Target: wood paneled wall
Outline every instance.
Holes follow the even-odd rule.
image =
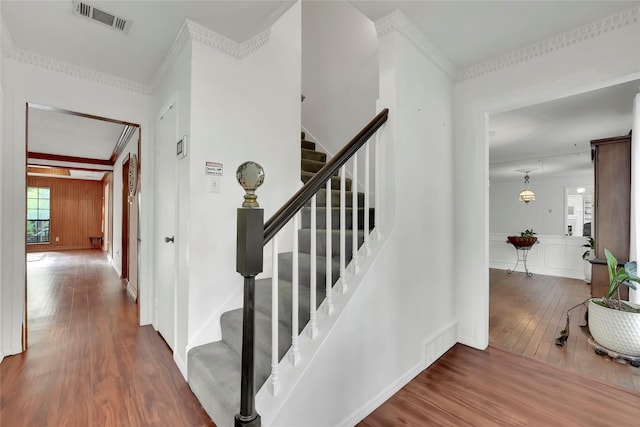
[[[51,188],[50,198],[50,244],[27,244],[27,252],[58,250],[82,249],[91,247],[89,236],[102,236],[101,226],[102,214],[103,184],[99,181],[90,181],[71,179],[27,176],[27,186],[46,187]]]

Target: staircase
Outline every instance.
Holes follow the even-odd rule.
[[[242,308],[223,313],[221,317],[222,340],[190,349],[188,356],[188,381],[192,390],[218,427],[231,426],[240,406],[242,326]],[[271,279],[256,279],[255,310],[255,376],[256,390],[260,389],[270,375],[271,366]],[[301,332],[309,321],[310,313],[310,289],[311,207],[305,206],[301,215],[301,228],[298,235],[299,245],[298,271],[299,277],[299,328]],[[278,285],[279,289],[279,324],[278,353],[281,360],[291,345],[292,299],[292,271],[293,253],[279,253]],[[317,275],[316,301],[319,306],[325,298],[326,229],[326,190],[322,189],[317,195],[316,233]],[[336,176],[331,179],[331,201],[332,249],[329,255],[332,259],[332,283],[336,283],[339,277],[340,223],[340,178]],[[301,135],[301,178],[305,183],[326,164],[326,154],[316,151],[315,143],[305,140],[304,131]],[[351,180],[346,178],[346,265],[352,259],[352,203]],[[360,207],[358,213],[358,247],[364,242],[364,208]],[[364,194],[358,193],[358,206],[364,206]],[[370,229],[374,227],[372,208],[369,213]]]

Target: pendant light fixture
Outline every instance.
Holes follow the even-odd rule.
[[[535,193],[529,189],[529,177],[528,173],[531,171],[525,171],[525,174],[524,181],[526,185],[526,189],[522,190],[519,195],[518,197],[520,201],[524,202],[525,204],[529,204],[530,202],[535,200]]]

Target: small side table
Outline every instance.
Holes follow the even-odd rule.
[[[103,237],[101,236],[89,236],[91,247],[93,249],[101,249],[102,247],[102,243]]]
[[[517,260],[515,265],[513,269],[508,269],[505,271],[509,274],[513,273],[516,269],[520,261],[522,261],[525,269],[526,277],[532,277],[533,273],[529,272],[527,266],[527,256],[529,252],[533,245],[525,246],[518,246],[508,241],[506,243],[512,244],[516,251],[517,256]]]

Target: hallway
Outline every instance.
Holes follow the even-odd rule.
[[[138,327],[137,322],[137,305],[129,298],[116,273],[99,250],[34,253],[28,255],[28,351],[19,355],[6,357],[0,365],[0,425],[16,427],[37,426],[214,426],[191,392],[172,359],[171,352],[157,332],[150,326]]]

